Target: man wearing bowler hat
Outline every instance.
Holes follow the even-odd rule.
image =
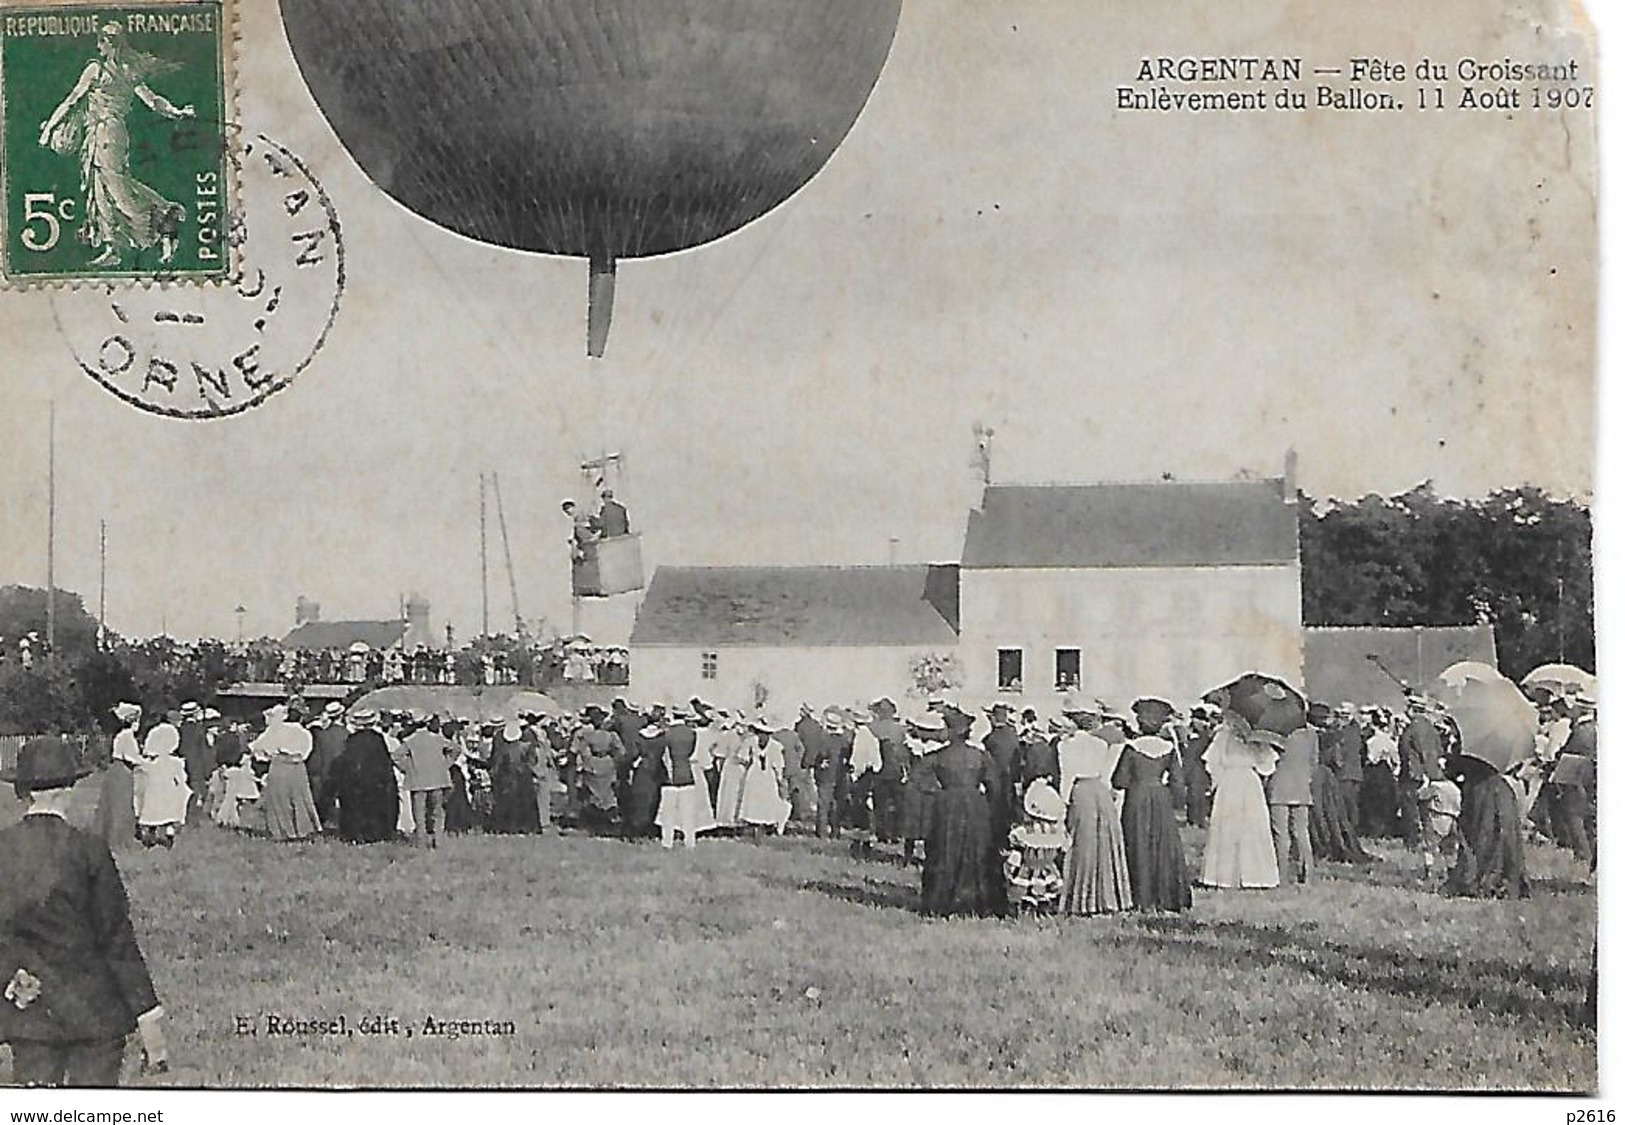
[[[101,838],[69,825],[65,816],[74,783],[85,775],[72,748],[60,738],[42,736],[21,747],[15,769],[2,774],[29,808],[20,822],[0,830],[0,984],[0,1041],[11,1044],[14,1081],[22,1085],[116,1086],[126,1035],[139,1029],[148,1067],[167,1070],[163,1015],[131,923],[125,889],[110,852]]]

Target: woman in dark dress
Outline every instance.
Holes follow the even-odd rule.
[[[533,766],[537,749],[525,736],[521,725],[516,721],[507,724],[492,738],[491,772],[492,794],[491,832],[510,834],[534,834],[540,831]]]
[[[1183,804],[1183,778],[1172,743],[1147,730],[1124,745],[1112,778],[1112,785],[1125,793],[1121,816],[1130,887],[1136,910],[1182,911],[1191,907],[1192,894],[1174,810],[1177,794]]]
[[[945,742],[947,725],[935,712],[910,721],[906,726],[910,758],[903,784],[900,823],[904,860],[912,861],[918,844],[922,847],[930,831],[932,803],[938,787],[935,777],[921,766],[924,756]]]
[[[1365,851],[1359,839],[1340,785],[1331,766],[1323,759],[1312,778],[1311,791],[1313,802],[1309,818],[1311,844],[1316,860],[1365,865],[1375,861],[1375,857]]]
[[[461,835],[469,833],[476,824],[475,812],[470,799],[470,793],[468,755],[464,753],[451,763],[450,770],[452,785],[446,797],[445,828],[448,834]]]
[[[1446,774],[1456,778],[1461,788],[1461,812],[1458,824],[1461,842],[1456,861],[1449,872],[1443,890],[1448,895],[1489,898],[1526,898],[1530,893],[1525,863],[1522,816],[1515,793],[1506,779],[1491,766],[1473,757],[1455,756],[1445,761]]]
[[[628,835],[637,837],[654,835],[661,791],[667,780],[664,759],[665,744],[662,729],[658,723],[651,721],[634,735],[636,758],[632,766],[630,781],[629,821],[626,827]]]
[[[915,768],[928,775],[938,788],[934,794],[922,876],[922,909],[927,915],[985,914],[997,911],[1003,876],[990,832],[986,787],[993,783],[994,769],[986,750],[969,744],[970,717],[954,712],[946,716],[948,744],[914,762]]]
[[[352,716],[357,728],[347,739],[344,748],[333,765],[329,777],[338,805],[338,830],[341,838],[348,842],[362,844],[394,840],[400,806],[395,771],[384,737],[375,727],[377,715],[364,711]]]

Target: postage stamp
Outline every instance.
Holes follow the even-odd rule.
[[[232,265],[225,220],[230,210],[227,147],[230,29],[224,0],[186,2],[131,4],[38,4],[0,7],[0,162],[4,207],[0,225],[0,270],[10,282],[224,279]]]

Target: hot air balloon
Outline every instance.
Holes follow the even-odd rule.
[[[899,20],[901,0],[280,0],[287,36],[307,84],[337,135],[368,176],[397,202],[434,223],[494,246],[586,258],[589,266],[588,353],[601,357],[609,328],[617,260],[673,253],[713,241],[760,217],[794,194],[819,171],[851,128],[878,79]]]

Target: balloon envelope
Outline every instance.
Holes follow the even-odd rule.
[[[881,71],[900,16],[901,0],[280,0],[287,36],[305,80],[337,135],[370,178],[398,202],[428,220],[488,244],[590,259],[595,279],[612,279],[614,260],[664,254],[704,244],[737,229],[782,203],[817,173],[853,125]]]

